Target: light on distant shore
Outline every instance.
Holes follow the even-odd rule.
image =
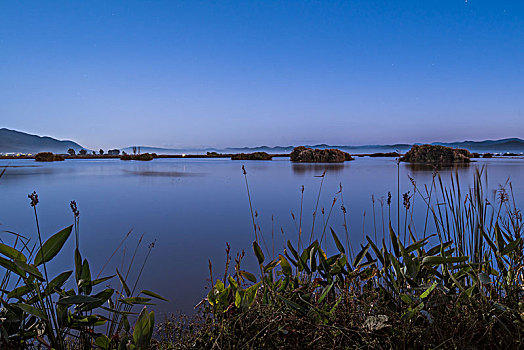
[[[182,154],[182,157],[185,157],[186,155],[187,154]]]

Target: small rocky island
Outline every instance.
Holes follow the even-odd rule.
[[[308,148],[303,146],[299,146],[294,148],[290,155],[290,160],[296,162],[321,163],[332,163],[348,161],[353,160],[350,154],[336,149],[316,149]]]
[[[44,162],[63,161],[64,161],[64,156],[56,154],[54,154],[51,152],[41,152],[35,155],[35,161]]]
[[[424,145],[413,145],[412,148],[399,160],[406,162],[440,165],[462,163],[468,163],[473,156],[467,149],[459,149],[438,145],[432,145],[426,144]]]
[[[232,155],[231,158],[233,160],[272,160],[272,156],[269,154],[265,152],[255,152],[253,153],[241,153]]]
[[[158,156],[154,153],[145,153],[141,154],[135,155],[124,154],[121,156],[120,157],[121,160],[131,160],[146,161],[150,161],[157,157]]]

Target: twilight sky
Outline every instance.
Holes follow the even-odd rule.
[[[134,144],[168,147],[287,145],[306,143],[359,144],[447,141],[511,137],[524,137],[524,1],[467,0],[257,1],[6,1],[0,3],[0,126],[41,135],[74,140],[92,149],[128,146]]]

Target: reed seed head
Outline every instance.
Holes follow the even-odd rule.
[[[410,195],[409,197],[410,191],[409,191],[403,194],[403,205],[407,211],[410,207],[410,197],[411,199]]]
[[[34,192],[28,195],[28,199],[29,197],[31,200],[31,204],[30,202],[31,207],[36,207],[39,201],[38,196],[35,190]]]
[[[70,204],[70,206],[74,215],[74,217],[78,217],[79,215],[79,211],[77,207],[76,201],[71,201]]]

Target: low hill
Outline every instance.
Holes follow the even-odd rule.
[[[59,154],[65,154],[70,147],[77,152],[84,147],[72,141],[66,140],[59,140],[45,136],[43,137],[26,133],[8,129],[6,128],[0,128],[0,153],[26,153],[51,152]]]
[[[474,152],[487,152],[485,151],[494,152],[524,152],[524,140],[517,138],[508,138],[504,139],[496,140],[474,141],[468,141],[448,143],[433,143],[446,146],[453,147],[464,148]]]

